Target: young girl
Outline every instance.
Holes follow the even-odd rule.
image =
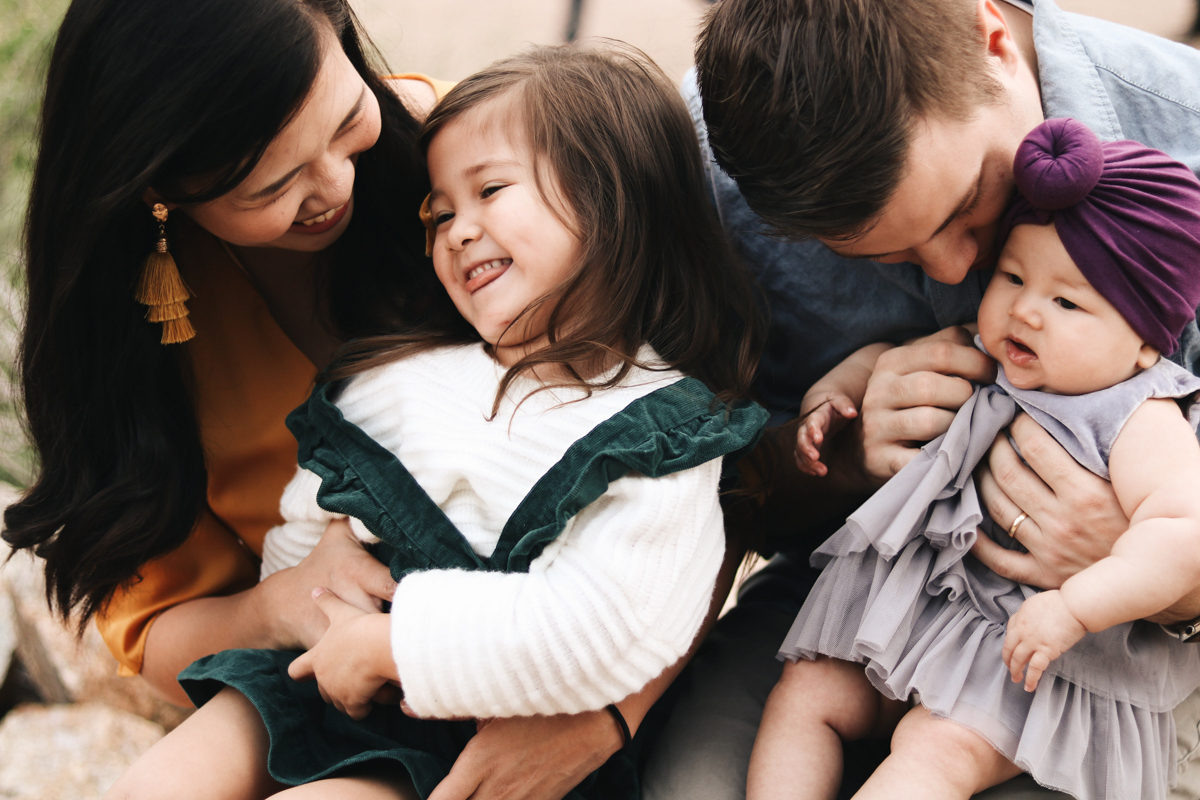
[[[825,569],[779,651],[790,662],[769,698],[751,762],[748,798],[835,798],[841,775],[841,741],[894,731],[891,753],[856,797],[965,797],[1025,771],[1041,784],[1087,800],[1164,797],[1175,771],[1172,709],[1200,682],[1200,650],[1141,620],[1168,607],[1200,584],[1200,454],[1194,430],[1200,418],[1193,406],[1189,423],[1177,402],[1200,391],[1200,380],[1159,355],[1176,350],[1178,335],[1200,302],[1200,183],[1185,166],[1133,142],[1102,143],[1075,120],[1056,119],[1037,127],[1018,149],[1014,172],[1022,196],[1005,221],[1009,234],[979,312],[977,343],[1000,363],[997,385],[978,388],[945,435],[932,442],[818,549],[812,561]],[[970,473],[998,435],[1020,411],[1030,414],[1082,464],[1111,482],[1131,525],[1107,558],[1078,573],[1056,590],[1042,592],[1005,580],[966,557],[981,524],[1004,546],[1017,547],[1023,514],[1002,531],[985,518]],[[820,441],[838,419],[854,415],[880,346],[858,352],[811,390],[804,411],[819,408],[799,435],[797,459],[817,473]]]
[[[264,551],[264,572],[299,562],[332,518],[343,516],[389,565],[399,583],[388,614],[355,613],[328,594],[317,597],[333,624],[309,654],[237,649],[199,660],[180,679],[198,705],[236,688],[262,716],[201,710],[174,733],[173,758],[205,759],[203,732],[223,723],[266,726],[253,782],[307,783],[388,761],[425,798],[446,775],[471,736],[490,718],[609,709],[615,733],[632,738],[615,703],[638,691],[687,653],[708,609],[725,544],[718,490],[723,465],[754,445],[767,414],[741,400],[749,385],[758,332],[749,280],[732,259],[705,199],[695,135],[678,93],[652,63],[626,51],[545,48],[497,64],[457,85],[429,115],[423,134],[433,189],[422,208],[435,272],[461,314],[363,343],[289,420],[302,466],[281,501],[286,524],[270,533]],[[628,750],[575,790],[570,797],[636,797],[636,777]],[[401,686],[406,709],[371,702],[388,682]],[[144,787],[156,770],[144,766],[123,788]],[[396,781],[367,791],[396,797]]]

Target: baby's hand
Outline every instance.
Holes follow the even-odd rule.
[[[858,411],[852,399],[843,394],[835,392],[824,392],[814,396],[806,396],[800,410],[803,416],[809,406],[813,409],[802,418],[797,434],[795,457],[797,467],[806,474],[824,477],[828,472],[828,466],[820,461],[822,446],[827,438],[844,428],[849,421],[858,415]]]
[[[373,700],[386,695],[380,693],[391,684],[399,685],[390,645],[390,617],[383,613],[367,613],[345,602],[328,590],[319,588],[313,591],[313,597],[330,622],[328,629],[317,645],[293,661],[288,671],[293,680],[306,681],[315,678],[322,698],[353,719],[362,719],[370,712]]]
[[[1044,591],[1028,599],[1008,622],[1002,657],[1011,674],[1014,683],[1020,683],[1024,674],[1025,690],[1031,692],[1035,690],[1042,674],[1051,663],[1082,638],[1087,631],[1068,609],[1059,590]]]

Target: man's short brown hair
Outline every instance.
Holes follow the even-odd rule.
[[[710,143],[719,164],[737,183],[751,208],[779,233],[792,238],[848,238],[860,233],[877,218],[900,182],[915,123],[929,114],[953,120],[969,120],[981,105],[999,101],[1003,90],[988,71],[984,38],[975,0],[720,0],[707,18],[697,46],[698,76]]]

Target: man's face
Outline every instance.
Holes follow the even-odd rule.
[[[946,284],[959,284],[970,271],[985,269],[995,264],[994,241],[998,225],[1014,191],[1012,168],[1016,150],[1028,130],[1017,119],[1008,104],[983,105],[969,122],[961,122],[932,117],[917,122],[902,180],[876,222],[856,239],[822,240],[830,249],[847,258],[865,258],[886,263],[913,262],[932,278]]]

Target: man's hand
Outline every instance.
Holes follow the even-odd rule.
[[[1035,690],[1042,675],[1052,661],[1058,658],[1083,637],[1087,630],[1070,612],[1059,590],[1050,590],[1027,599],[1008,623],[1002,656],[1015,684],[1024,680],[1025,690],[1031,692]]]
[[[329,621],[311,598],[314,589],[323,587],[335,593],[339,598],[364,612],[380,611],[383,601],[390,600],[396,588],[387,567],[368,552],[353,533],[348,523],[343,518],[330,523],[317,546],[299,565],[273,574],[253,589],[263,598],[262,606],[274,628],[275,648],[309,650],[321,640]]]
[[[978,538],[972,552],[982,563],[1004,578],[1045,589],[1058,589],[1068,578],[1110,554],[1113,544],[1128,527],[1128,520],[1109,484],[1080,465],[1031,418],[1021,413],[1009,428],[1026,464],[1003,433],[998,436],[983,464],[976,470],[976,481],[989,514],[1000,527],[1008,528],[1022,512],[1028,515],[1017,530],[1017,541],[1030,552],[1022,553],[1005,549],[985,535]]]
[[[989,383],[995,380],[996,363],[973,345],[971,334],[963,327],[952,327],[881,354],[868,385],[861,411],[862,462],[867,481],[877,487],[893,476],[909,462],[924,444],[947,431],[955,413],[973,394],[973,383]]]
[[[386,684],[399,684],[390,644],[390,619],[387,614],[363,611],[341,600],[329,590],[318,589],[313,592],[313,599],[328,620],[328,629],[316,646],[293,661],[288,670],[289,676],[298,681],[316,680],[322,698],[353,719],[362,719],[371,711],[373,701]]]

